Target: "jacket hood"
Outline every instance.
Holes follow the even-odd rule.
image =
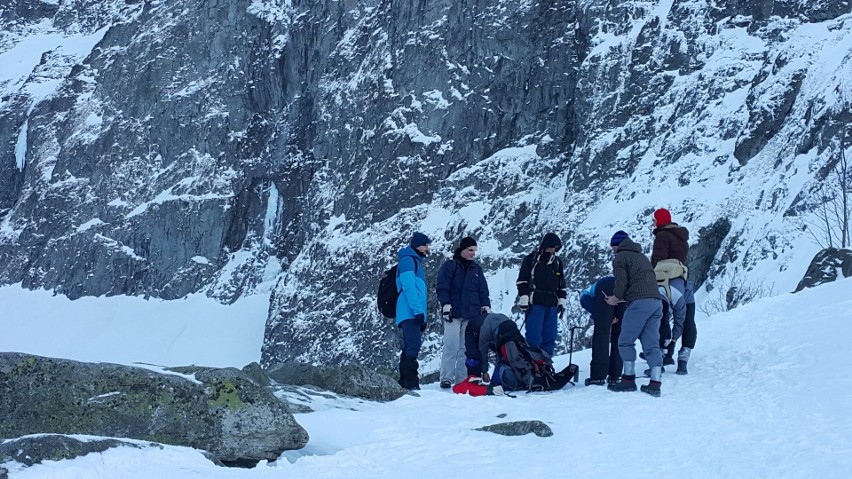
[[[653,230],[654,236],[660,232],[665,231],[673,234],[682,241],[687,242],[689,238],[689,234],[687,229],[675,223],[669,223],[669,224],[659,227]]]
[[[562,247],[562,243],[558,235],[554,233],[546,233],[541,242],[538,250],[543,252],[546,248],[552,247],[556,247],[559,251]]]
[[[422,261],[423,257],[418,254],[411,246],[406,246],[399,251],[397,256],[398,260],[402,260],[404,257],[409,256],[415,258],[415,261]]]
[[[641,246],[629,238],[625,238],[619,245],[616,250],[616,252],[629,251],[635,252],[642,253]]]

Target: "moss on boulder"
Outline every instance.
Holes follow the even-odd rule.
[[[284,404],[237,369],[200,368],[193,376],[163,373],[141,368],[103,363],[86,363],[14,353],[0,353],[0,418],[0,438],[11,438],[40,433],[75,434],[128,438],[192,447],[208,451],[222,463],[243,465],[262,460],[274,460],[285,450],[299,449],[307,443],[308,435],[292,416]]]

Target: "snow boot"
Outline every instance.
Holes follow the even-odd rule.
[[[637,387],[635,381],[635,361],[623,361],[623,373],[620,380],[607,386],[608,390],[616,392],[623,392],[636,391]]]
[[[675,363],[674,357],[675,347],[675,342],[673,341],[665,348],[666,352],[663,359],[663,365],[674,365]]]
[[[585,386],[598,385],[602,386],[606,384],[606,380],[604,379],[597,379],[587,378],[585,381]]]
[[[691,354],[691,348],[682,347],[678,354],[678,366],[676,374],[681,375],[688,375],[687,367],[687,363]]]
[[[661,382],[652,380],[648,385],[642,385],[640,388],[641,391],[650,395],[654,397],[661,397]]]
[[[400,378],[398,382],[402,388],[410,390],[420,390],[419,382],[418,369],[419,365],[416,358],[401,356],[400,361]]]
[[[440,388],[444,389],[448,389],[452,387],[452,382],[448,380],[444,380],[440,381]]]
[[[613,384],[608,385],[607,388],[608,390],[616,392],[629,392],[636,391],[637,387],[635,381],[635,375],[622,375],[621,380]]]

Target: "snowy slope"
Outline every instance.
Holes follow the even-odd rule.
[[[0,318],[0,351],[12,351],[84,361],[99,361],[126,364],[137,362],[166,366],[199,365],[218,367],[241,367],[260,358],[259,346],[262,340],[269,299],[261,295],[250,296],[227,306],[200,294],[191,295],[182,300],[170,301],[124,296],[101,298],[85,297],[73,302],[64,296],[41,290],[31,291],[15,285],[0,288],[0,303],[4,306]]]
[[[656,478],[663,474],[701,478],[744,477],[767,478],[845,477],[852,463],[852,446],[848,440],[852,422],[847,403],[852,394],[852,377],[842,369],[848,362],[852,280],[846,279],[797,294],[768,298],[702,321],[689,376],[664,375],[663,396],[658,400],[639,393],[614,394],[597,387],[582,387],[550,394],[478,398],[456,396],[428,385],[418,397],[407,397],[383,405],[345,399],[316,405],[318,412],[297,415],[297,420],[309,431],[312,440],[304,450],[287,452],[283,459],[248,470],[216,468],[195,450],[173,447],[140,450],[124,448],[20,470],[19,466],[7,464],[13,479],[42,478],[68,479],[73,478],[317,478],[564,477]],[[505,437],[470,429],[503,421],[541,419],[554,430],[554,437]],[[172,338],[153,327],[139,334],[139,341],[168,341]],[[589,355],[587,350],[574,357],[586,373]],[[14,303],[15,297],[4,292],[4,304]],[[565,365],[567,357],[560,357],[557,365]]]

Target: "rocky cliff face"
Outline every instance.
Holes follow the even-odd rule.
[[[707,295],[718,278],[736,270],[748,277],[771,277],[785,290],[792,289],[815,250],[794,221],[811,210],[840,135],[848,130],[850,100],[852,8],[847,0],[721,1],[708,0],[610,1],[256,1],[103,1],[14,2],[0,9],[0,61],[15,59],[21,67],[0,77],[0,279],[54,289],[67,295],[142,294],[172,299],[200,290],[223,301],[273,288],[264,353],[265,363],[295,358],[320,363],[357,362],[388,365],[395,352],[394,330],[378,317],[373,297],[377,279],[415,229],[434,237],[433,249],[448,253],[463,234],[477,235],[496,306],[508,311],[517,264],[547,230],[562,235],[571,285],[578,289],[609,268],[607,240],[615,229],[625,229],[646,246],[650,243],[650,212],[664,205],[692,231]],[[425,350],[434,350],[439,327],[431,327]],[[441,259],[431,258],[425,266],[432,279]]]

